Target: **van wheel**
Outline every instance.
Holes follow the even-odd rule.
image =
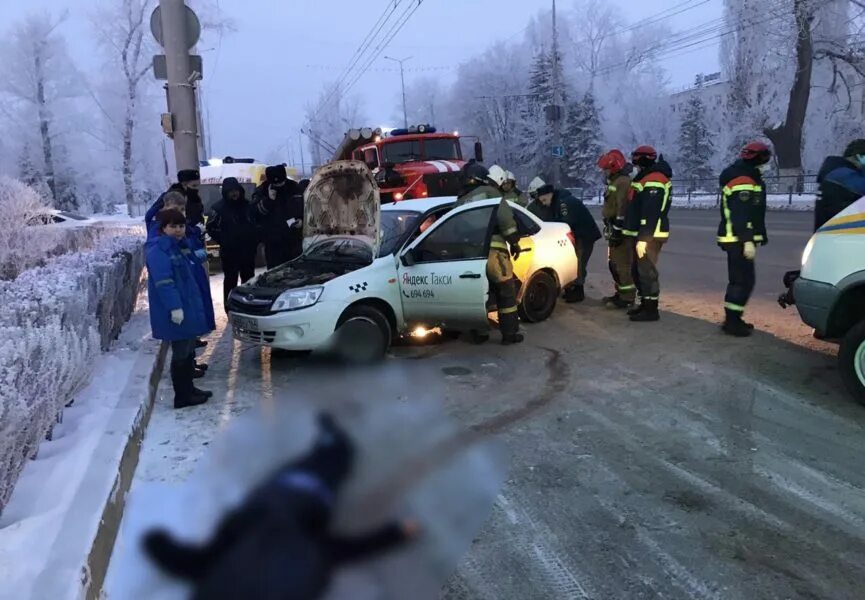
[[[528,323],[535,323],[543,321],[550,317],[555,308],[559,292],[558,286],[555,279],[547,272],[539,272],[534,274],[528,283],[524,294],[518,308],[521,320]]]
[[[386,317],[374,307],[361,305],[348,308],[339,319],[336,330],[337,336],[336,353],[347,362],[364,364],[374,362],[383,358],[390,346],[392,339],[392,329]]]
[[[865,404],[865,321],[861,321],[846,333],[841,343],[838,357],[841,374],[845,385],[850,393],[860,402]]]

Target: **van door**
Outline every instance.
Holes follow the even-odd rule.
[[[488,293],[486,270],[488,251],[488,232],[495,206],[483,206],[446,214],[402,253],[399,270],[399,282],[405,320],[411,323],[441,323],[451,327],[485,327],[487,322],[486,302]]]

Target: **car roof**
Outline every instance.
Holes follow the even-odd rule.
[[[391,210],[402,211],[408,210],[422,213],[456,202],[457,196],[445,196],[443,197],[436,197],[420,199],[403,200],[399,202],[383,204],[381,209],[385,211]]]

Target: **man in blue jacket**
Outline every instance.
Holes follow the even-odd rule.
[[[188,247],[196,255],[197,261],[193,268],[194,275],[203,299],[206,321],[210,331],[216,330],[215,317],[210,286],[210,280],[207,268],[207,256],[199,226],[191,224],[187,215],[185,234]],[[161,197],[164,208],[176,210],[186,215],[186,197],[176,191],[168,191]],[[149,249],[160,237],[160,228],[158,220],[152,219],[148,229],[147,241],[145,247]],[[202,377],[207,369],[207,365],[203,363],[196,363],[196,377]],[[197,339],[196,348],[204,347],[208,343]],[[155,216],[158,218],[158,211]]]
[[[172,384],[175,392],[174,405],[176,409],[203,404],[213,394],[196,388],[193,382],[195,366],[195,344],[198,337],[209,332],[203,297],[194,273],[200,260],[190,246],[186,234],[186,215],[174,209],[165,209],[158,213],[158,238],[147,246],[146,259],[150,318],[153,337],[170,342],[172,347],[171,368]]]
[[[815,204],[814,219],[814,232],[831,219],[865,194],[865,139],[857,139],[848,144],[843,156],[830,156],[826,158],[818,174],[819,194]]]
[[[581,302],[585,299],[584,286],[586,280],[588,263],[593,251],[594,245],[602,235],[592,215],[582,202],[565,189],[556,189],[553,185],[544,183],[540,178],[536,178],[530,187],[529,192],[532,200],[528,207],[530,211],[543,221],[560,222],[569,224],[575,240],[575,249],[579,262],[578,279],[565,290],[564,298],[567,303]]]

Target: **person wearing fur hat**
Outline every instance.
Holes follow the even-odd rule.
[[[303,205],[302,196],[298,199],[298,183],[288,177],[285,165],[268,166],[265,172],[266,180],[253,193],[253,213],[258,223],[262,226],[267,268],[270,269],[292,260],[302,253],[302,235]]]

